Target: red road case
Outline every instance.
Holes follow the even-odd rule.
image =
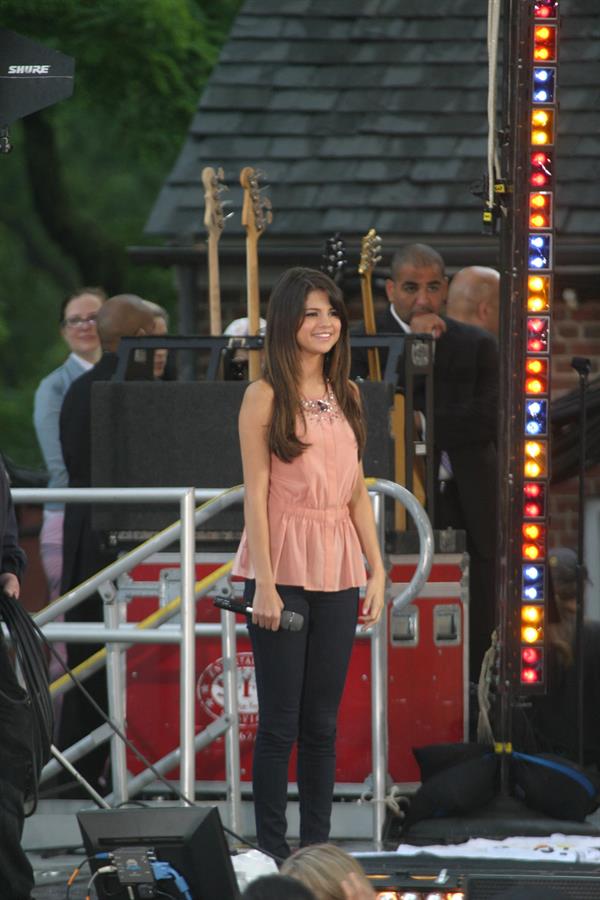
[[[433,743],[465,740],[467,713],[467,654],[466,557],[461,554],[436,556],[429,580],[420,597],[399,613],[389,612],[388,688],[389,771],[395,783],[415,783],[419,778],[411,747]],[[179,744],[179,649],[171,645],[137,645],[127,652],[127,729],[129,737],[150,760],[157,760]],[[357,639],[339,717],[336,782],[362,784],[371,772],[371,698],[370,639]],[[223,713],[222,658],[220,637],[197,639],[197,697],[196,716],[198,732]],[[257,708],[252,655],[248,639],[242,636],[237,643],[242,781],[251,781],[251,761],[257,721]],[[177,555],[161,554],[133,570],[131,592],[135,593],[135,583],[160,582],[164,597],[166,584],[176,579]],[[197,754],[196,775],[199,782],[221,782],[225,781],[223,737]],[[390,575],[396,595],[414,572],[416,556],[392,557]],[[128,605],[128,621],[138,621],[158,608],[158,596],[134,597]],[[228,557],[215,554],[198,557],[196,570],[198,580],[221,565]],[[197,603],[197,622],[218,622],[221,614],[207,597]],[[127,765],[135,775],[144,768],[130,752]],[[289,779],[295,781],[294,759]]]

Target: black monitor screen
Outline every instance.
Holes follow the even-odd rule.
[[[240,896],[219,814],[217,807],[142,807],[136,808],[81,811],[77,816],[85,848],[93,871],[108,863],[94,858],[97,853],[110,853],[123,847],[144,847],[154,851],[158,860],[166,862],[185,879],[193,900],[234,900]],[[113,874],[96,876],[94,884],[99,900],[129,900],[130,895]],[[160,882],[160,890],[175,899],[183,896],[176,886],[175,880],[169,879]]]

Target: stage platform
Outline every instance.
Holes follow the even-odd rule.
[[[575,900],[600,900],[600,810],[589,817],[584,824],[558,822],[554,820],[523,819],[514,834],[540,834],[540,839],[532,842],[539,849],[536,859],[517,860],[509,858],[505,848],[488,850],[484,859],[459,855],[463,850],[454,847],[432,854],[430,845],[409,846],[403,842],[398,853],[395,844],[382,853],[375,851],[371,839],[372,811],[368,802],[358,803],[356,798],[334,803],[332,841],[358,856],[368,874],[382,876],[374,880],[378,890],[422,891],[427,883],[430,891],[441,891],[440,897],[450,896],[449,891],[453,889],[466,900],[490,900],[502,890],[516,884],[563,884],[563,896]],[[25,823],[24,845],[34,868],[36,881],[35,900],[64,900],[67,880],[74,868],[84,856],[76,815],[79,810],[91,807],[86,800],[47,800],[41,802],[35,815]],[[445,843],[439,836],[445,831],[448,840],[460,841],[477,832],[477,824],[491,821],[474,818],[437,820],[437,843]],[[595,845],[592,835],[598,835],[596,854],[593,848],[576,858],[567,847],[571,839],[566,835],[563,849],[552,849],[542,836],[564,830],[568,835],[587,834],[591,845]],[[242,802],[243,833],[253,839],[253,812],[251,802]],[[296,800],[289,803],[289,822],[292,844],[298,833],[298,813]],[[85,900],[87,881],[86,877],[75,883],[70,891],[69,900]],[[224,803],[215,802],[225,823],[228,815]],[[497,818],[495,832],[501,838],[507,835]],[[415,893],[416,898],[427,897],[426,893]],[[542,820],[550,830],[543,831]],[[482,834],[491,834],[489,826]]]

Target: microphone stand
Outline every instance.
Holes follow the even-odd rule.
[[[578,512],[577,527],[578,535],[576,581],[576,613],[575,646],[576,682],[577,690],[576,700],[577,718],[577,756],[579,765],[583,767],[585,746],[584,733],[584,637],[583,629],[584,617],[584,583],[585,579],[584,554],[584,531],[585,527],[584,494],[585,469],[587,450],[586,438],[587,396],[588,377],[591,370],[591,360],[583,357],[572,357],[571,366],[579,374],[579,412],[579,451]]]

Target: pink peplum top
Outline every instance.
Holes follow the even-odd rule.
[[[357,445],[353,431],[330,395],[334,408],[305,410],[306,430],[301,439],[311,445],[290,463],[286,463],[271,454],[271,463],[268,506],[271,560],[276,584],[301,586],[307,590],[334,591],[364,585],[367,579],[359,539],[350,516],[348,506],[359,472]],[[245,530],[232,568],[233,573],[248,578],[255,578]],[[298,433],[302,433],[302,420],[299,416]]]

